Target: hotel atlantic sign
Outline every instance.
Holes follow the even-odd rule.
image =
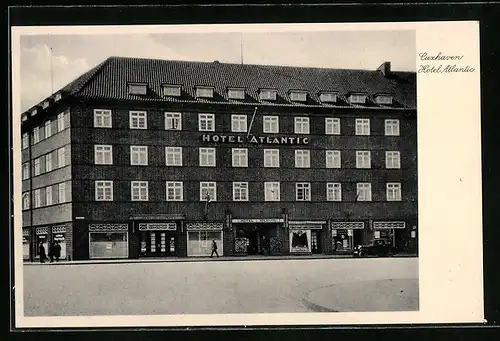
[[[253,144],[265,144],[288,145],[309,145],[309,137],[284,136],[280,137],[258,136],[253,136],[255,135],[248,136],[220,134],[202,134],[200,137],[201,142],[211,143],[227,143],[242,144],[246,143]]]

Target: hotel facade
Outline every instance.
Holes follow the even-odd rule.
[[[411,72],[392,71],[389,61],[372,70],[355,70],[157,60],[111,57],[22,114],[22,153],[23,243],[25,260],[37,261],[40,245],[57,240],[62,247],[62,258],[70,260],[157,257],[189,257],[210,256],[213,239],[217,242],[220,256],[333,254],[349,253],[357,244],[367,244],[376,239],[386,239],[400,252],[417,254],[417,145],[416,74]]]

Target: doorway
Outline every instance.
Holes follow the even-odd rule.
[[[159,231],[146,231],[141,233],[140,248],[140,255],[148,257],[162,257],[177,256],[177,242],[175,232]]]

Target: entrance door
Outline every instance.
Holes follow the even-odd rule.
[[[321,230],[311,230],[311,251],[313,254],[317,254],[321,253]]]
[[[150,231],[142,234],[141,247],[141,253],[145,256],[157,257],[172,256],[176,256],[176,241],[175,234],[162,231]]]

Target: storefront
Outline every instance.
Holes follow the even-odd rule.
[[[48,256],[48,250],[49,252],[48,245],[48,227],[38,227],[35,229],[36,241],[36,246],[35,257],[39,259],[40,253],[40,245],[44,245],[43,246],[45,250],[45,255]]]
[[[174,222],[165,222],[163,223],[139,223],[138,225],[140,245],[140,251],[139,256],[146,257],[162,257],[177,256],[177,224]]]
[[[67,232],[66,229],[66,225],[61,225],[59,226],[53,226],[52,229],[52,240],[60,245],[61,249],[60,250],[60,259],[66,259],[67,257],[67,248],[66,237]]]
[[[374,239],[377,240],[386,239],[391,245],[397,249],[401,249],[405,247],[405,240],[403,232],[406,226],[405,221],[373,221]]]
[[[89,255],[90,259],[109,258],[128,258],[128,224],[89,224]]]
[[[25,260],[29,260],[30,258],[30,244],[31,240],[30,229],[28,228],[23,228],[23,235],[22,233],[23,241],[23,259]]]
[[[291,254],[300,254],[321,253],[321,239],[323,226],[327,221],[289,221],[289,246]]]
[[[281,254],[283,247],[282,237],[279,232],[279,229],[283,227],[284,219],[232,219],[232,226],[236,233],[235,246],[235,255],[266,255]]]
[[[220,257],[223,255],[223,222],[186,222],[187,236],[187,256],[210,256],[212,252],[212,244],[214,240],[217,245],[217,251]]]
[[[363,238],[364,222],[331,222],[332,240],[332,247],[334,252],[339,253],[352,251],[356,246],[363,243]]]

